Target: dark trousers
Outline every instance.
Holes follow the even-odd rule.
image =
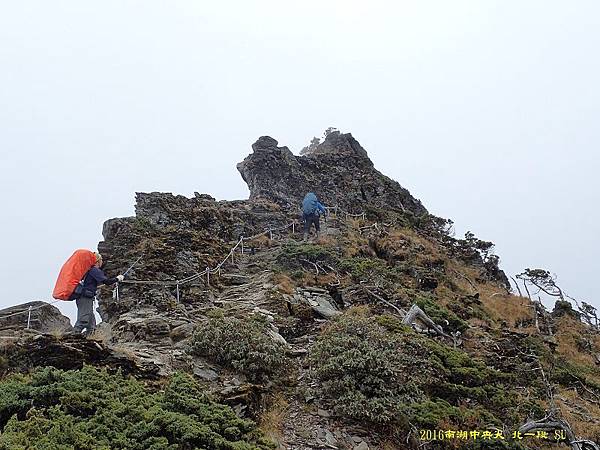
[[[88,335],[93,332],[96,327],[96,321],[94,312],[93,308],[94,304],[94,298],[86,297],[82,296],[76,300],[77,308],[77,320],[74,326],[75,331],[82,332],[85,328]]]
[[[317,234],[320,230],[319,215],[315,213],[311,214],[305,214],[303,215],[304,223],[304,234],[307,235],[310,231],[311,225],[314,224]]]

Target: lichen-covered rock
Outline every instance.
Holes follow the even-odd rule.
[[[327,135],[324,141],[304,156],[294,156],[287,147],[278,147],[275,139],[264,135],[252,145],[253,153],[237,166],[250,191],[250,199],[265,198],[287,207],[298,207],[305,194],[312,191],[328,206],[339,206],[351,211],[362,209],[364,204],[403,211],[409,211],[417,215],[427,214],[425,207],[404,188],[400,184],[377,171],[368,157],[366,150],[349,134],[342,134],[336,131]]]
[[[71,335],[57,336],[46,334],[31,335],[23,334],[14,338],[10,345],[5,345],[6,369],[13,371],[25,371],[35,367],[51,366],[59,369],[70,370],[78,370],[88,365],[118,369],[127,374],[134,374],[146,378],[155,378],[158,372],[158,367],[153,364],[122,354],[104,343],[90,339],[86,339],[80,335]]]

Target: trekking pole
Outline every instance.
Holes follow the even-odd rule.
[[[139,262],[143,255],[141,255],[123,274],[123,276],[126,276],[129,271]]]

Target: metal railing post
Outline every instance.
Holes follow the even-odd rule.
[[[31,316],[32,306],[30,305],[28,309],[28,314],[27,325],[27,329],[30,329]]]

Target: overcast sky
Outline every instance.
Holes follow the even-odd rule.
[[[60,266],[76,248],[96,248],[104,219],[132,215],[135,191],[165,191],[191,196],[195,190],[223,199],[247,198],[248,190],[234,166],[251,151],[250,146],[260,135],[270,135],[296,153],[329,125],[353,134],[368,151],[377,168],[409,189],[434,214],[454,219],[458,232],[473,231],[478,237],[495,242],[506,273],[514,274],[529,266],[553,270],[568,293],[600,307],[596,287],[599,267],[600,127],[600,2],[590,1],[326,1],[46,1],[0,1],[0,184],[3,205],[0,226],[0,307],[37,299],[49,300]],[[72,316],[74,304],[61,303],[61,309]]]

